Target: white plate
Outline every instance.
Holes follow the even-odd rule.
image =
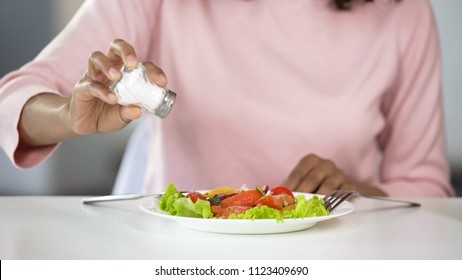
[[[319,222],[339,217],[352,212],[355,208],[352,203],[345,201],[327,216],[302,218],[298,219],[284,219],[281,223],[273,219],[239,220],[235,219],[207,219],[173,216],[168,213],[160,210],[158,206],[160,200],[152,197],[144,200],[140,205],[140,209],[150,214],[163,218],[169,219],[177,222],[183,226],[194,230],[218,233],[239,234],[261,234],[280,233],[297,231],[311,228]],[[309,200],[315,194],[299,193],[294,193],[295,196],[302,194]]]

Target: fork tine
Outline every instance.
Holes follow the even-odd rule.
[[[332,192],[331,193],[324,197],[325,203],[326,210],[327,209],[332,205],[341,197],[344,192],[339,190],[336,190]]]
[[[324,197],[324,201],[325,201],[324,205],[326,208],[326,210],[335,198],[335,195],[340,191],[336,190],[335,190]]]
[[[344,201],[352,195],[356,193],[355,192],[347,191],[340,191],[338,190],[331,193],[324,198],[325,202],[325,205],[326,209],[330,212],[336,208],[338,206]]]

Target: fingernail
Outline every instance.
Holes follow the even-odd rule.
[[[133,55],[128,55],[127,58],[127,63],[129,67],[133,68],[137,66],[138,62],[135,56]]]
[[[165,75],[164,74],[160,74],[159,76],[161,80],[161,81],[164,86],[167,85],[168,81]]]
[[[109,74],[111,79],[117,79],[119,76],[119,72],[118,70],[114,68],[110,68],[109,70]]]
[[[155,76],[153,78],[156,84],[160,86],[165,87],[167,84],[167,80],[165,76],[166,75],[160,74],[155,74]]]

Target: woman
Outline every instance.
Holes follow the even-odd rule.
[[[3,78],[0,84],[0,103],[3,121],[0,125],[1,145],[16,166],[26,168],[39,164],[54,150],[59,142],[81,135],[119,130],[143,114],[138,107],[117,105],[117,99],[108,89],[107,84],[119,78],[118,70],[122,64],[133,68],[140,60],[149,68],[155,83],[168,86],[179,95],[175,107],[165,121],[148,114],[143,118],[150,130],[148,160],[143,192],[161,191],[170,181],[184,189],[203,189],[226,185],[274,185],[282,183],[296,191],[326,193],[336,189],[352,189],[371,195],[410,196],[449,196],[455,194],[449,182],[448,165],[445,155],[439,49],[435,24],[429,2],[420,0],[390,1],[333,1],[334,7],[327,1],[146,1],[87,1],[66,28],[34,61]]]

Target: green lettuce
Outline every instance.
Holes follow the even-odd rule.
[[[199,199],[194,203],[191,199],[183,197],[178,199],[174,202],[173,207],[176,211],[176,215],[185,217],[204,218],[211,218],[213,215],[211,211],[211,207],[209,202],[204,200]]]
[[[173,184],[170,184],[165,193],[162,197],[159,203],[159,208],[163,211],[167,212],[171,215],[176,216],[190,217],[201,218],[211,218],[213,215],[211,211],[210,202],[198,199],[195,204],[188,198],[185,197],[182,193],[178,192]]]
[[[309,217],[324,216],[329,215],[329,213],[324,206],[324,200],[317,196],[314,196],[310,199],[308,201],[304,195],[298,195],[296,198],[297,204],[295,209],[289,211],[285,211],[283,217],[286,218],[302,218]]]
[[[173,184],[170,184],[161,198],[159,204],[159,208],[163,211],[167,212],[171,215],[175,216],[177,213],[176,209],[173,206],[174,202],[180,198],[183,198],[184,196],[182,193],[178,192]]]
[[[259,219],[275,219],[279,221],[283,221],[283,218],[280,211],[265,205],[260,207],[255,207],[248,210],[243,214],[232,214],[227,218],[232,219],[252,219],[250,220]]]

